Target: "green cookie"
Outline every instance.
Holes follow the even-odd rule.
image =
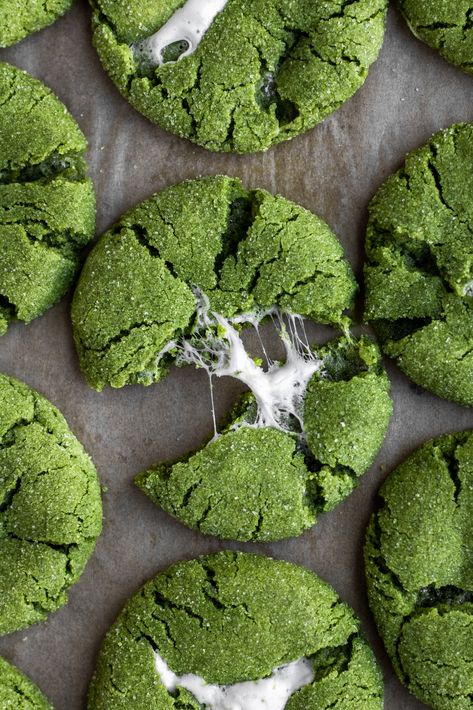
[[[105,68],[121,92],[137,110],[165,129],[211,150],[244,153],[264,150],[272,145],[291,138],[313,127],[334,111],[356,92],[365,81],[369,67],[376,59],[383,40],[387,1],[380,0],[327,0],[320,2],[308,0],[188,0],[93,0],[93,40]]]
[[[448,61],[458,66],[466,72],[473,73],[473,0],[398,0],[399,6],[406,19],[413,34],[435,49]]]
[[[0,657],[0,707],[4,710],[53,710],[53,708],[46,698],[30,680],[14,666],[9,664],[6,660]]]
[[[323,347],[309,346],[302,317],[344,328],[356,285],[337,239],[322,220],[292,202],[261,190],[246,191],[236,178],[214,177],[186,182],[166,190],[134,208],[101,238],[87,259],[74,296],[72,311],[74,335],[82,368],[90,384],[100,391],[107,383],[117,388],[129,383],[149,384],[163,378],[172,362],[205,368],[211,376],[232,376],[244,382],[255,395],[240,402],[225,428],[202,450],[176,464],[161,464],[138,478],[138,485],[157,503],[191,527],[225,538],[271,540],[298,534],[314,523],[318,513],[332,508],[354,488],[357,478],[369,467],[383,439],[391,414],[390,387],[375,344],[364,338],[358,341],[347,335]],[[273,324],[286,354],[281,361],[271,361],[258,326],[264,321]],[[260,336],[266,367],[245,348],[244,331],[252,326]]]
[[[371,519],[366,540],[365,555],[369,602],[388,653],[400,679],[418,698],[436,710],[471,710],[473,691],[473,432],[466,432],[441,437],[425,444],[417,450],[389,477],[380,490],[381,502],[380,509]]]
[[[72,4],[73,0],[39,0],[0,0],[0,47],[6,47],[19,41],[31,34],[48,26],[67,11]]]
[[[327,710],[336,706],[338,710],[380,710],[383,706],[382,680],[371,651],[361,635],[358,621],[351,610],[339,600],[333,589],[309,571],[289,563],[246,553],[223,552],[174,565],[150,581],[129,601],[108,633],[102,647],[89,693],[89,710],[161,710],[176,708],[198,710],[204,707],[267,707],[273,710]],[[271,685],[277,685],[278,676],[292,673],[286,696],[271,694]],[[200,678],[200,685],[194,693],[190,690]],[[266,682],[255,684],[250,681],[269,678]]]
[[[68,590],[79,578],[92,552],[101,529],[101,503],[99,483],[91,461],[57,409],[36,392],[15,379],[0,374],[0,635],[44,620],[51,613],[66,603]]]
[[[428,144],[407,156],[404,166],[385,183],[371,202],[366,242],[367,264],[365,269],[366,303],[365,318],[373,324],[381,340],[384,353],[393,358],[401,369],[418,384],[440,396],[467,405],[473,404],[473,124],[455,125],[435,135]]]
[[[95,224],[95,201],[92,183],[86,176],[85,150],[87,146],[85,138],[77,125],[64,106],[47,87],[23,71],[4,63],[0,63],[0,335],[6,332],[9,323],[16,319],[28,323],[60,300],[70,286],[79,265],[81,250],[93,236]]]

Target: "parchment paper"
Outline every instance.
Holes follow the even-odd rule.
[[[386,685],[385,710],[415,710],[424,707],[400,685],[389,665],[367,608],[362,567],[362,540],[378,486],[392,468],[427,438],[454,430],[473,427],[473,411],[446,402],[415,387],[391,365],[395,413],[386,441],[375,463],[350,498],[300,538],[266,546],[224,543],[192,532],[159,510],[131,484],[134,474],[157,460],[176,457],[200,445],[212,427],[207,376],[192,369],[174,370],[164,382],[146,389],[138,386],[98,394],[87,387],[79,371],[71,335],[68,299],[28,326],[14,325],[0,341],[0,370],[25,380],[59,407],[93,459],[107,491],[104,496],[104,531],[83,577],[71,590],[69,603],[46,622],[0,639],[0,653],[23,669],[43,689],[58,710],[85,709],[86,692],[101,640],[127,598],[145,581],[174,561],[229,547],[258,551],[308,566],[334,586],[342,598],[354,607],[383,668]],[[316,129],[261,156],[213,155],[152,125],[123,100],[102,69],[91,43],[90,14],[85,2],[80,2],[53,26],[0,53],[0,58],[22,67],[49,85],[69,108],[88,137],[90,170],[97,190],[99,234],[135,203],[171,184],[200,175],[224,173],[241,177],[248,187],[260,186],[295,200],[326,219],[339,236],[358,276],[361,272],[367,203],[375,190],[402,162],[404,154],[425,142],[434,131],[461,120],[473,120],[473,78],[444,62],[439,56],[412,37],[397,12],[391,9],[384,48],[364,87],[345,106]],[[239,387],[227,379],[216,383],[217,411],[220,416],[228,410]]]

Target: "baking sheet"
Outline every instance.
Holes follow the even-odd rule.
[[[159,459],[174,458],[200,445],[212,427],[207,376],[192,369],[174,370],[164,382],[146,389],[138,386],[96,393],[87,387],[79,371],[71,335],[68,299],[26,327],[16,323],[0,341],[0,370],[28,382],[58,406],[93,459],[107,491],[104,496],[104,532],[81,580],[71,590],[69,604],[40,625],[1,638],[0,652],[33,678],[59,710],[78,710],[85,707],[86,691],[101,640],[127,598],[145,581],[172,562],[228,547],[262,552],[307,566],[332,584],[359,615],[384,671],[386,687],[385,710],[417,710],[423,707],[397,681],[386,658],[367,607],[362,570],[362,540],[377,489],[387,472],[424,440],[449,431],[473,427],[473,411],[446,402],[415,387],[391,365],[395,412],[386,441],[375,463],[351,497],[300,538],[269,545],[224,543],[188,530],[158,509],[131,484],[134,474]],[[98,197],[98,234],[111,225],[121,213],[154,192],[179,181],[200,175],[224,173],[241,177],[248,187],[261,186],[297,201],[326,219],[341,239],[358,277],[361,273],[366,206],[373,192],[393,170],[399,167],[406,152],[425,142],[432,132],[461,120],[473,120],[473,79],[445,63],[438,55],[412,37],[397,12],[391,8],[384,48],[364,87],[340,110],[316,129],[261,156],[214,155],[160,130],[138,114],[122,99],[104,72],[91,45],[90,13],[85,3],[78,2],[68,14],[51,27],[6,50],[0,50],[0,58],[24,68],[48,84],[72,111],[90,141],[89,162]],[[234,400],[239,385],[227,379],[216,383],[217,413],[222,417]]]

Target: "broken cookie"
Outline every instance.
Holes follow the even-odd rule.
[[[261,190],[246,191],[237,179],[213,176],[183,183],[161,192],[134,208],[103,236],[88,257],[75,292],[71,313],[80,364],[90,384],[100,391],[107,383],[117,388],[130,383],[150,384],[161,380],[172,363],[202,367],[210,377],[235,377],[251,389],[219,431],[215,422],[213,438],[204,449],[175,463],[161,464],[139,477],[137,483],[151,498],[183,522],[206,533],[239,540],[270,540],[298,534],[315,522],[318,513],[331,509],[354,489],[358,477],[370,466],[383,440],[392,410],[388,382],[376,345],[365,337],[357,339],[349,334],[347,313],[357,286],[338,240],[322,220],[294,203]],[[321,346],[309,343],[303,318],[340,328],[345,334]],[[282,347],[282,355],[275,358],[267,350],[261,324],[271,323]],[[247,351],[244,339],[249,328],[259,336],[260,358]]]
[[[365,81],[369,67],[376,59],[383,40],[387,2],[383,0],[331,0],[322,3],[311,0],[174,0],[165,2],[152,0],[93,0],[93,41],[105,68],[122,93],[138,111],[165,129],[211,150],[243,153],[260,151],[310,129],[334,111],[356,92]]]
[[[4,658],[0,657],[0,707],[4,710],[53,710],[53,708],[46,698],[32,682],[22,673],[15,667],[7,662]]]
[[[473,405],[473,199],[473,124],[454,125],[436,134],[426,145],[407,156],[404,166],[386,181],[370,204],[366,243],[367,264],[365,268],[366,318],[375,328],[385,353],[415,382],[438,395],[465,405]]]
[[[435,49],[448,61],[469,73],[473,73],[473,0],[398,0],[398,4],[413,34]]]
[[[353,710],[381,710],[383,703],[382,679],[374,658],[360,631],[359,623],[350,608],[341,602],[332,588],[312,573],[296,565],[252,554],[233,552],[222,552],[174,565],[151,580],[128,602],[105,638],[89,692],[88,710],[136,710],[186,708],[190,710],[233,708],[283,710],[327,710],[336,706]]]
[[[85,137],[65,107],[48,88],[25,72],[5,63],[0,63],[0,335],[5,333],[11,321],[18,320],[28,323],[62,298],[70,286],[79,266],[81,249],[93,238],[95,226],[95,200],[92,182],[86,175],[85,153],[87,145]]]
[[[463,432],[441,437],[425,444],[404,461],[388,478],[381,488],[379,509],[372,517],[367,534],[365,555],[369,602],[387,651],[399,678],[420,700],[436,710],[468,710],[472,707],[473,685],[473,562],[472,545],[473,515],[473,432]]]
[[[66,603],[68,590],[80,577],[101,530],[101,499],[98,478],[93,464],[59,412],[50,402],[18,380],[0,374],[0,635],[17,630],[46,619],[48,615]]]

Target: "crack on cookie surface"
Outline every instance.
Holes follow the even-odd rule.
[[[132,42],[145,38],[135,36],[123,41],[128,34],[126,19],[112,3],[107,10],[97,2],[93,20],[94,41],[102,62],[119,88],[137,109],[165,128],[213,150],[248,152],[264,149],[312,127],[352,95],[363,83],[370,65],[375,60],[382,41],[386,4],[383,0],[358,0],[349,4],[333,0],[320,6],[307,2],[307,7],[297,9],[289,3],[264,3],[264,9],[244,0],[230,0],[224,10],[217,16],[194,53],[174,63],[142,70],[133,55]]]
[[[382,502],[378,512],[372,516],[365,545],[365,557],[369,602],[388,653],[400,678],[417,697],[438,710],[452,710],[471,695],[470,670],[473,659],[470,652],[473,629],[473,573],[469,551],[471,532],[471,513],[473,506],[471,479],[473,470],[472,437],[470,431],[443,437],[427,443],[413,454],[387,479],[380,492]],[[450,674],[449,665],[456,668],[454,679]],[[406,549],[411,554],[402,561]],[[456,661],[463,656],[461,663]]]

